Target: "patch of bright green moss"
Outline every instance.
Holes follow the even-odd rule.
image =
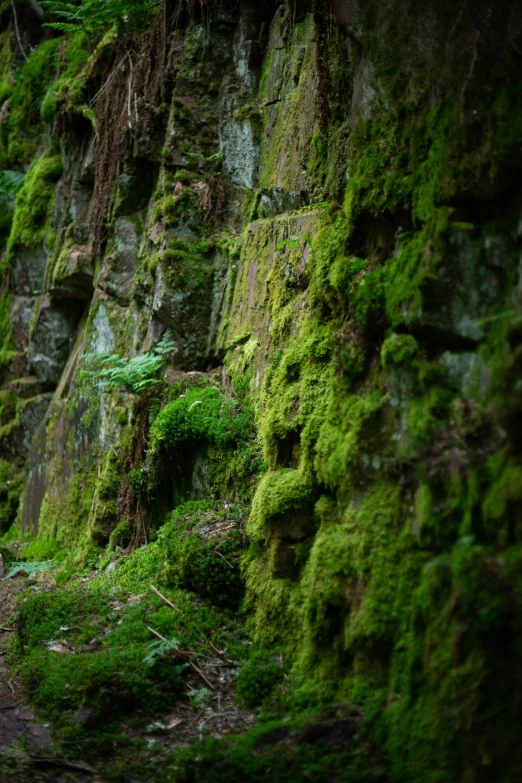
[[[155,420],[151,428],[150,449],[153,452],[161,447],[172,448],[187,442],[207,441],[223,446],[250,439],[253,433],[251,413],[241,407],[237,400],[223,395],[214,387],[191,389],[164,407]]]
[[[8,243],[8,252],[11,253],[17,245],[22,245],[31,249],[44,241],[48,227],[48,222],[53,213],[55,185],[62,173],[63,167],[61,156],[53,154],[51,150],[35,160],[27,174],[23,185],[17,196],[11,231]]]

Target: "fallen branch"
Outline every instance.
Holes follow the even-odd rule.
[[[152,633],[158,638],[163,641],[167,642],[168,640],[152,628],[148,626],[147,625],[147,630],[148,630]]]
[[[229,715],[234,715],[240,720],[244,721],[244,718],[235,711],[226,711],[222,712],[219,712],[212,715],[208,718],[204,720],[200,726],[200,729],[207,723],[215,718],[221,717]]]
[[[187,730],[189,730],[193,728],[196,724],[199,719],[205,711],[205,708],[204,708],[200,710],[195,719],[191,722],[187,728]]]
[[[228,566],[233,570],[233,566],[230,563],[225,557],[224,555],[217,551],[217,547],[215,550],[214,548],[214,552],[223,559]]]
[[[5,627],[0,626],[0,631],[7,632],[14,632],[18,629],[15,628],[11,628]]]
[[[49,765],[61,768],[74,770],[94,775],[96,771],[89,767],[71,762],[64,759],[45,757],[37,757],[29,755],[29,758],[34,765]]]
[[[199,668],[194,664],[192,660],[189,659],[189,664],[191,667],[195,672],[208,686],[211,690],[215,690],[215,686],[210,682]]]
[[[169,606],[178,612],[178,613],[183,614],[183,612],[161,593],[151,584],[150,586],[153,591]]]

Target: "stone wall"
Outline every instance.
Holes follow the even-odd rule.
[[[514,780],[522,765],[516,727],[520,724],[520,565],[522,465],[518,436],[520,417],[521,98],[519,77],[522,19],[517,2],[426,3],[337,0],[329,4],[215,4],[207,17],[176,26],[167,12],[129,49],[150,64],[149,81],[138,81],[117,42],[79,58],[78,73],[55,74],[54,131],[47,116],[38,116],[36,136],[12,121],[16,106],[12,84],[0,106],[2,167],[28,170],[17,200],[3,259],[7,316],[2,353],[1,457],[23,488],[18,523],[23,530],[90,552],[105,545],[122,514],[117,500],[131,442],[143,425],[139,399],[125,390],[103,393],[79,374],[88,353],[138,355],[152,348],[169,328],[175,342],[166,377],[174,384],[197,373],[219,376],[224,389],[246,393],[254,408],[266,468],[250,486],[250,549],[244,566],[247,599],[258,641],[287,645],[296,670],[333,697],[348,697],[372,705],[396,780]],[[186,497],[215,492],[207,450],[172,474]],[[165,483],[154,514],[172,510],[176,495]],[[3,48],[16,50],[10,16],[3,11]],[[93,221],[104,186],[108,192],[106,213]],[[4,84],[11,85],[9,58],[2,59]],[[108,138],[120,159],[112,171]]]

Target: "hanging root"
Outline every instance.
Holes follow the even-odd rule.
[[[166,55],[166,16],[162,9],[156,16],[150,28],[143,34],[115,42],[113,52],[113,65],[107,78],[90,103],[96,107],[96,131],[95,176],[93,207],[90,224],[95,258],[101,255],[120,169],[121,152],[127,135],[139,122],[140,106],[160,104],[165,85]]]

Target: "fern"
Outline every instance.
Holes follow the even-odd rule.
[[[298,246],[300,241],[301,237],[295,236],[281,241],[276,245],[276,249],[283,249],[287,247],[290,249],[292,249]]]
[[[14,577],[22,573],[26,576],[30,578],[37,574],[50,569],[54,567],[56,564],[54,560],[47,560],[49,561],[31,562],[24,562],[14,565],[6,575],[4,578],[9,579]]]
[[[13,212],[15,199],[18,192],[21,188],[23,184],[25,176],[23,173],[17,171],[5,170],[0,172],[0,207],[4,207],[8,213]]]
[[[85,363],[93,368],[80,370],[79,376],[90,378],[96,385],[111,389],[118,387],[124,387],[136,393],[143,391],[161,383],[160,379],[154,377],[163,366],[167,357],[176,348],[176,343],[172,339],[172,332],[168,330],[153,350],[130,359],[116,354],[87,354],[84,358]]]
[[[45,25],[62,33],[74,32],[80,29],[88,33],[96,33],[116,24],[120,32],[133,32],[144,29],[149,21],[152,14],[159,3],[148,0],[83,0],[79,3],[71,2],[67,0],[41,0],[41,5],[46,8],[52,20]]]
[[[169,640],[164,639],[151,642],[148,646],[149,652],[143,660],[147,665],[152,667],[155,663],[157,659],[179,649],[179,640],[173,638]],[[181,670],[187,666],[182,664],[179,668]]]

